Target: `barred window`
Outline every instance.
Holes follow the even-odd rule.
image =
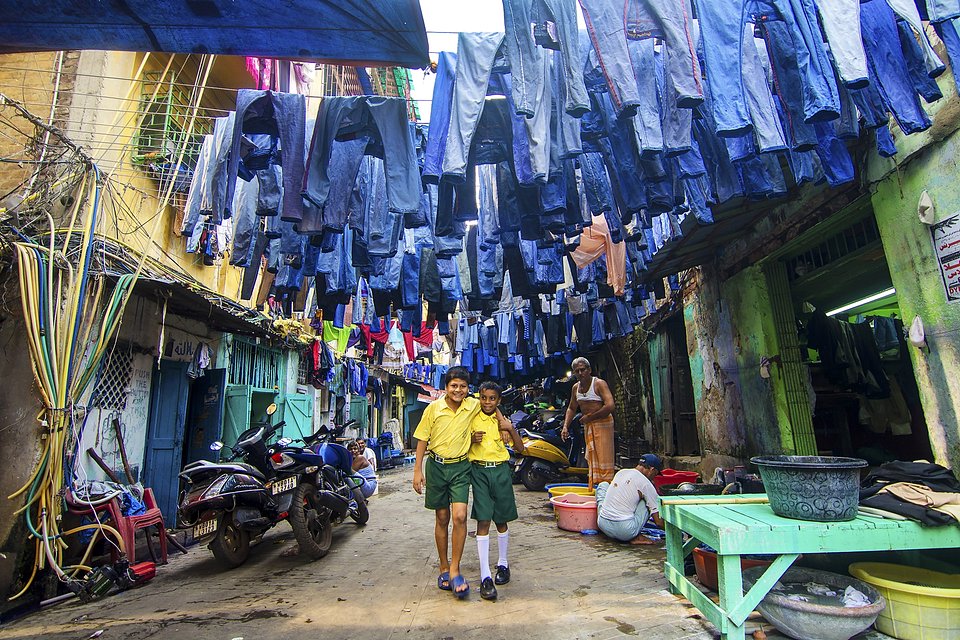
[[[309,351],[301,351],[299,355],[299,363],[297,384],[305,385],[309,383],[309,377],[312,367],[313,354]]]
[[[101,365],[101,369],[92,398],[92,405],[104,409],[124,410],[126,403],[127,391],[130,385],[132,370],[132,353],[128,350],[119,349],[114,350],[105,357]]]

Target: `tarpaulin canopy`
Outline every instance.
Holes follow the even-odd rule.
[[[429,65],[427,37],[418,0],[178,0],[0,0],[0,52],[83,49],[222,54],[373,65],[392,65],[417,68]]]

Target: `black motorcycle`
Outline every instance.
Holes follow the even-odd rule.
[[[305,555],[312,558],[322,557],[329,549],[332,539],[329,511],[315,505],[316,481],[323,460],[317,455],[304,456],[293,465],[282,464],[284,447],[290,442],[282,440],[268,447],[268,442],[285,423],[269,425],[269,417],[277,410],[273,403],[267,410],[265,421],[241,433],[232,449],[233,457],[225,462],[199,461],[186,465],[179,475],[185,481],[178,508],[178,526],[192,529],[193,537],[201,543],[209,541],[209,547],[219,562],[229,568],[243,564],[249,556],[250,543],[282,520],[288,519]],[[210,448],[218,451],[224,445],[217,441]]]

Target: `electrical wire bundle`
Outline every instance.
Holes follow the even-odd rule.
[[[101,313],[103,282],[100,278],[91,280],[89,267],[100,201],[99,172],[94,164],[82,177],[71,213],[70,230],[74,227],[81,207],[88,203],[89,209],[82,231],[84,249],[75,268],[65,258],[56,243],[52,216],[48,214],[51,230],[49,246],[23,242],[15,243],[19,272],[22,305],[28,343],[35,379],[44,407],[38,418],[43,428],[41,456],[29,481],[9,498],[26,495],[25,503],[17,513],[23,513],[30,536],[36,540],[36,558],[31,576],[22,590],[11,599],[18,597],[28,590],[38,570],[49,566],[63,580],[67,579],[61,558],[66,545],[62,536],[88,529],[104,531],[114,536],[123,553],[122,538],[114,528],[99,524],[92,524],[61,532],[62,492],[70,471],[66,463],[66,452],[72,447],[74,399],[81,397],[93,378],[106,351],[110,340],[119,325],[123,303],[134,280],[133,275],[122,275]],[[89,556],[96,534],[83,558]],[[100,317],[99,327],[95,333],[94,320]],[[72,231],[68,233],[63,245],[69,244]],[[89,568],[81,565],[73,570]]]
[[[171,180],[159,198],[147,242],[132,273],[120,274],[108,298],[104,300],[105,276],[90,273],[98,240],[97,229],[101,216],[103,190],[112,177],[102,175],[95,161],[86,154],[79,154],[83,162],[66,228],[58,231],[51,213],[46,213],[50,231],[46,246],[18,233],[22,241],[13,243],[17,259],[23,316],[34,375],[43,408],[38,418],[42,428],[40,457],[30,479],[8,499],[26,498],[17,515],[23,514],[28,532],[35,544],[35,563],[23,589],[9,599],[17,599],[29,590],[39,571],[49,568],[74,591],[78,591],[77,574],[93,569],[86,565],[99,534],[111,536],[124,562],[126,553],[120,532],[98,520],[95,508],[115,495],[96,501],[72,499],[89,510],[97,522],[62,531],[61,526],[66,494],[71,492],[75,471],[71,464],[73,447],[81,438],[75,418],[78,400],[83,397],[98,371],[116,333],[135,284],[144,269],[150,249],[154,244],[174,188]],[[95,531],[79,564],[64,567],[65,536],[91,529]],[[204,56],[184,140],[190,139],[215,56]],[[183,161],[186,145],[179,146],[177,166]],[[138,79],[146,62],[146,56],[136,73]],[[74,243],[80,246],[79,254],[72,253]],[[87,206],[86,216],[79,212]]]

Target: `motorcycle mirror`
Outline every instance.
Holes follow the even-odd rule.
[[[268,416],[272,416],[276,412],[278,408],[276,403],[271,403],[266,409],[266,413]]]
[[[293,441],[292,439],[287,437],[283,437],[283,438],[278,439],[277,444],[283,447],[284,447],[292,443]]]
[[[209,448],[213,451],[217,451],[221,450],[224,446],[223,442],[219,441],[214,441],[216,442],[211,443]]]

